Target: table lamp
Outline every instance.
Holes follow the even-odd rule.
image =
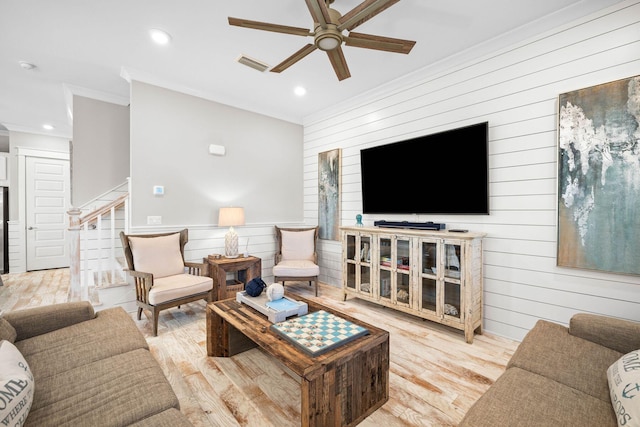
[[[244,209],[240,207],[225,207],[219,209],[219,217],[218,226],[230,226],[229,230],[225,236],[225,256],[228,258],[234,258],[238,257],[238,236],[233,227],[246,224],[245,223]]]

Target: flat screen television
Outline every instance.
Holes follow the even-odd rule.
[[[368,214],[489,214],[488,151],[488,121],[442,132],[360,150],[363,213]]]

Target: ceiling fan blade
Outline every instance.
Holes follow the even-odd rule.
[[[334,49],[327,52],[330,61],[338,78],[339,81],[349,78],[351,76],[342,50],[340,46]]]
[[[228,17],[228,21],[230,25],[241,27],[281,33],[303,36],[310,36],[311,34],[308,29],[304,28],[287,26],[283,25],[262,22],[236,18]]]
[[[401,0],[366,0],[340,18],[338,28],[341,31],[345,29],[350,31],[373,17]]]
[[[350,32],[348,37],[345,37],[345,44],[348,46],[372,49],[400,53],[408,54],[416,43],[415,41],[379,36],[360,33]]]
[[[306,0],[306,3],[314,21],[314,22],[319,23],[322,28],[325,29],[327,28],[327,23],[331,23],[331,20],[328,9],[326,5],[325,0]]]
[[[305,57],[312,52],[318,48],[313,44],[307,44],[302,48],[288,58],[283,61],[279,64],[274,67],[269,71],[279,73],[285,70],[291,66]]]

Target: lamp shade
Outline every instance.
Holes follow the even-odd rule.
[[[224,207],[219,209],[219,215],[218,226],[237,226],[245,224],[245,220],[244,209],[241,207]]]

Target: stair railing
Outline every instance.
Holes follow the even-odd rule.
[[[82,207],[72,208],[68,211],[69,219],[70,276],[69,301],[92,300],[89,288],[93,282],[90,278],[90,274],[95,271],[97,275],[97,286],[112,284],[116,279],[120,270],[117,268],[116,249],[119,245],[119,237],[117,232],[119,229],[128,233],[129,191],[122,193],[121,189],[126,184],[128,190],[129,180],[127,182],[100,196]],[[121,194],[114,199],[87,213],[83,213],[88,205],[95,205],[98,200],[108,197],[108,193]],[[116,214],[118,210],[123,210],[124,225],[119,228],[116,223]],[[91,256],[91,236],[95,241],[96,250],[94,258]],[[108,229],[109,238],[104,239],[105,222]],[[105,258],[103,253],[104,246],[108,246],[108,254]],[[106,273],[108,280],[104,280]]]

